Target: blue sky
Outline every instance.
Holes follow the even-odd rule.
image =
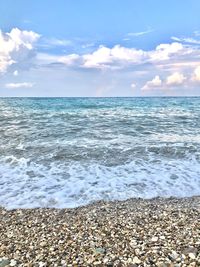
[[[200,6],[200,1],[196,0],[184,1],[177,0],[173,1],[142,0],[138,1],[124,0],[103,0],[99,1],[85,0],[61,0],[57,1],[49,0],[36,0],[32,1],[18,0],[0,0],[0,7],[0,96],[137,96],[166,95],[200,95],[200,22],[199,18]]]

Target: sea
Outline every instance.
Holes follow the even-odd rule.
[[[102,200],[124,200],[130,198],[182,197],[200,195],[200,97],[166,97],[126,98],[0,98],[0,205],[8,209],[45,207],[72,208]]]

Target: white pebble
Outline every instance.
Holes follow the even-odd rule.
[[[132,261],[133,264],[140,264],[141,262],[139,258],[135,256]]]
[[[196,258],[195,254],[191,253],[189,253],[189,257],[192,259],[195,259]]]
[[[152,237],[151,241],[153,242],[157,242],[158,241],[158,237],[154,236],[156,237]]]
[[[13,259],[11,259],[10,264],[10,266],[16,266],[17,262]]]

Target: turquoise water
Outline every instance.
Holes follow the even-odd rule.
[[[194,98],[0,98],[0,205],[10,208],[23,207],[73,207],[89,203],[93,201],[104,199],[108,200],[125,199],[132,197],[139,197],[150,198],[160,196],[168,197],[173,196],[190,196],[200,194],[200,98]]]

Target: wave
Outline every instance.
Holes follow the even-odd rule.
[[[28,98],[7,99],[0,98],[0,205],[10,208],[47,207],[74,207],[87,204],[93,201],[104,199],[109,200],[121,200],[133,197],[150,198],[159,196],[164,197],[176,196],[181,197],[196,195],[200,194],[200,98],[101,98],[97,99],[91,98],[61,98],[57,99],[51,98]]]
[[[99,200],[124,200],[130,198],[152,198],[160,196],[164,197],[168,197],[172,196],[181,197],[191,196],[200,194],[200,174],[199,163],[195,159],[191,160],[153,160],[148,163],[138,159],[129,163],[121,165],[109,167],[92,162],[89,164],[72,163],[74,164],[61,164],[57,165],[53,161],[49,166],[34,163],[24,158],[18,159],[15,157],[7,157],[4,162],[0,162],[0,205],[9,209],[18,208],[52,207],[61,208],[71,208],[90,203]]]

